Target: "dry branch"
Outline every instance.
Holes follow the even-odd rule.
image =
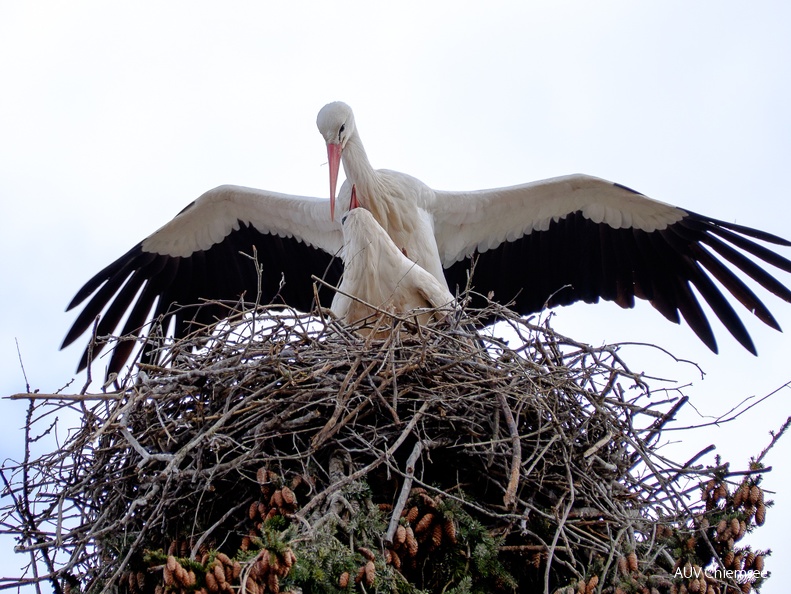
[[[262,308],[217,326],[210,338],[198,333],[172,346],[147,345],[160,361],[143,363],[113,393],[68,395],[19,394],[30,401],[25,461],[3,465],[2,474],[10,501],[2,511],[3,530],[18,536],[18,550],[30,554],[33,574],[7,581],[1,588],[50,579],[58,588],[145,593],[206,591],[274,592],[302,586],[304,591],[333,592],[344,586],[400,592],[594,591],[679,591],[680,585],[725,593],[729,581],[698,583],[677,576],[679,567],[707,565],[745,569],[763,567],[764,552],[735,545],[745,532],[766,521],[758,461],[746,474],[696,465],[698,456],[681,465],[658,454],[655,445],[686,399],[681,393],[654,398],[643,376],[629,371],[617,347],[591,348],[493,306],[485,312],[467,312],[465,324],[421,327],[397,318],[389,339],[359,338],[325,312],[316,317]],[[35,458],[29,454],[41,421],[64,409],[80,410],[82,423],[58,449]],[[500,338],[472,330],[468,318],[502,317],[519,338],[513,348]],[[703,498],[689,495],[701,483]]]

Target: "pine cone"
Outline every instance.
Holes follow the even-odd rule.
[[[755,559],[756,556],[754,552],[749,552],[746,557],[744,563],[744,569],[747,570],[749,569],[753,566]]]
[[[721,519],[718,523],[716,529],[716,530],[718,537],[723,536],[728,527],[728,523],[725,519]]]
[[[375,556],[371,550],[365,547],[357,547],[357,552],[358,552],[369,561],[373,561],[375,560]]]
[[[136,574],[133,572],[128,572],[120,579],[127,582],[129,591],[134,594],[138,594],[139,590],[137,584]]]
[[[418,495],[423,504],[432,509],[436,509],[437,505],[436,501],[426,492],[418,493]]]
[[[216,563],[213,566],[213,573],[219,587],[222,588],[226,582],[226,578],[224,569],[221,563],[214,562]]]
[[[454,521],[450,518],[445,518],[443,525],[444,534],[451,544],[456,544],[457,540],[456,533],[456,527]]]
[[[755,521],[758,526],[762,526],[764,524],[766,515],[766,508],[763,502],[758,502],[755,515]]]
[[[720,483],[713,493],[715,503],[720,500],[728,498],[728,492],[727,487],[725,483]]]
[[[737,507],[741,506],[744,502],[748,501],[750,493],[750,488],[747,482],[745,480],[740,486],[734,495],[733,501],[733,505]]]
[[[270,481],[268,481],[268,473],[265,467],[260,467],[257,472],[256,478],[260,486],[263,486]]]
[[[142,592],[143,591],[145,586],[146,575],[143,571],[138,571],[136,574],[136,579],[138,590]]]
[[[359,567],[359,569],[354,581],[359,584],[365,577],[365,567],[364,565]]]
[[[370,560],[364,565],[365,584],[368,586],[372,586],[374,582],[375,578],[375,566],[374,561]]]
[[[394,537],[394,544],[399,545],[403,544],[406,539],[406,530],[404,526],[399,524],[396,529]]]
[[[285,507],[290,508],[296,505],[296,497],[293,491],[289,487],[285,486],[280,490],[282,499]]]
[[[193,570],[186,571],[185,579],[183,583],[186,588],[194,588],[197,582],[197,577]]]
[[[593,575],[588,581],[587,585],[585,590],[586,594],[593,594],[599,581],[598,575]]]
[[[716,482],[714,479],[710,479],[704,486],[702,490],[701,497],[702,502],[706,500],[716,487]]]
[[[350,573],[345,571],[340,575],[338,584],[340,588],[344,589],[348,587],[350,579]]]
[[[762,572],[764,569],[764,556],[759,554],[755,558],[753,564],[753,568],[758,572]]]
[[[274,594],[279,594],[280,590],[279,585],[279,579],[277,573],[269,572],[267,580],[267,585],[270,591]]]
[[[297,557],[291,548],[288,548],[284,554],[284,563],[288,571],[297,561]]]
[[[248,516],[250,520],[255,520],[258,515],[258,503],[257,501],[253,501],[250,505],[248,511]]]
[[[436,523],[438,524],[434,524],[433,529],[430,536],[431,544],[430,548],[433,550],[437,548],[441,545],[443,537],[444,529],[443,524]]]
[[[219,592],[219,586],[213,572],[207,571],[205,575],[205,579],[206,585],[209,591],[214,593]]]
[[[396,551],[390,550],[391,556],[390,554],[390,559],[389,563],[396,569],[401,569],[402,563],[400,557]]]
[[[638,561],[636,553],[633,551],[627,555],[627,559],[628,567],[630,571],[634,572],[638,570]]]
[[[255,565],[254,570],[257,566],[257,571],[259,575],[263,576],[269,573],[270,555],[268,550],[264,550],[259,554],[259,559]]]
[[[723,557],[723,563],[726,569],[732,569],[735,556],[735,553],[731,550],[727,551]]]
[[[414,530],[415,534],[420,534],[428,529],[433,522],[434,518],[434,514],[432,512],[428,512],[419,520],[415,526]]]
[[[417,555],[418,549],[418,544],[413,531],[411,527],[406,527],[406,537],[405,541],[407,550],[409,554],[409,556],[414,557]]]

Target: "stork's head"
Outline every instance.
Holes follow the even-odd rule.
[[[331,218],[334,219],[335,196],[342,151],[353,132],[355,126],[353,113],[350,107],[342,102],[333,102],[324,106],[317,115],[317,127],[327,143],[328,158],[330,171],[330,196]]]
[[[370,212],[362,208],[355,208],[343,214],[341,218],[344,246],[341,255],[344,263],[348,263],[348,257],[363,252],[374,242],[380,243],[384,241],[391,242],[389,238]],[[372,255],[368,252],[367,256]]]
[[[355,254],[359,254],[365,250],[370,242],[370,238],[372,235],[372,225],[378,225],[366,209],[356,208],[343,213],[341,217],[341,223],[343,231],[343,248],[340,254],[342,259],[347,266],[350,264],[350,257]],[[354,275],[359,275],[362,269],[358,268]]]

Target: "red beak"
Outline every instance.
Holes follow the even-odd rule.
[[[351,210],[359,207],[359,203],[356,196],[356,186],[352,185],[351,195],[350,202],[350,206],[349,210]]]
[[[327,143],[328,158],[330,173],[330,200],[331,220],[334,220],[335,201],[337,180],[340,166],[342,149],[341,145],[336,143]]]

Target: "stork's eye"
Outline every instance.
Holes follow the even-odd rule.
[[[345,124],[342,124],[339,130],[339,141],[341,136],[344,133],[345,129]]]

